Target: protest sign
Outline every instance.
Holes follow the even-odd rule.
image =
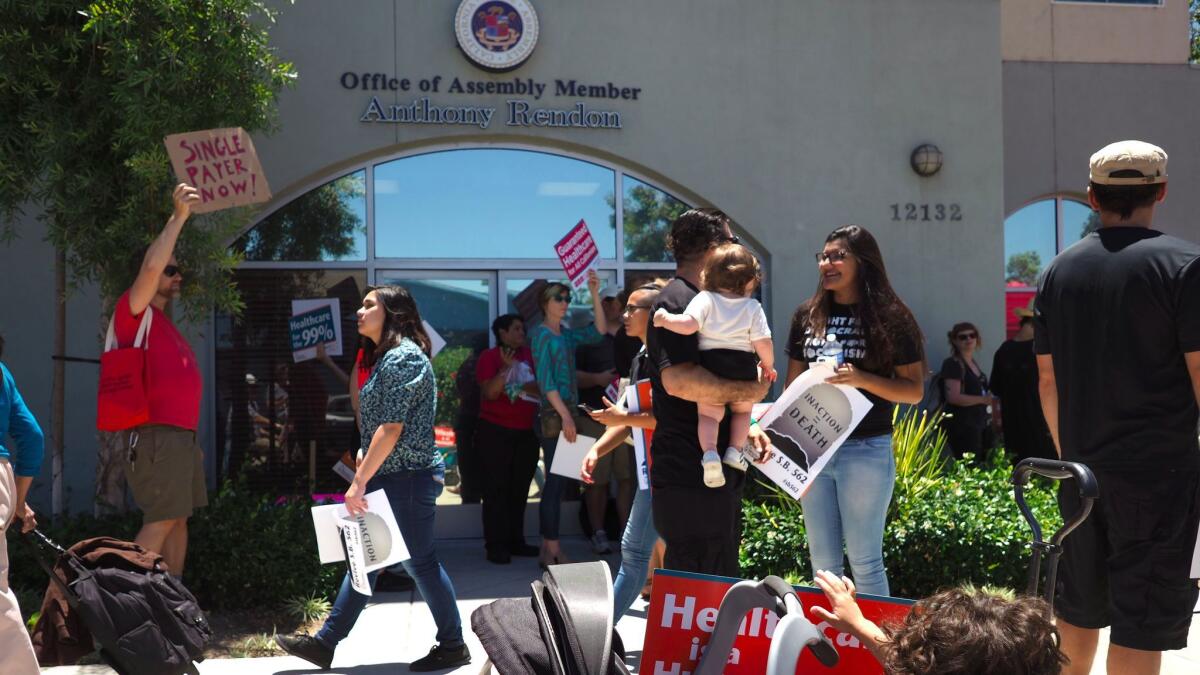
[[[640,489],[649,489],[649,451],[654,430],[634,427],[631,431],[634,441],[635,461]],[[651,397],[651,385],[649,379],[642,379],[626,388],[625,403],[629,412],[636,413],[652,410]]]
[[[367,512],[357,516],[351,516],[343,504],[315,506],[311,511],[318,547],[319,561],[324,564],[346,560],[351,567],[351,582],[355,585],[356,564],[364,582],[367,573],[407,560],[410,556],[387,497],[383,490],[376,490],[364,496],[367,502]],[[360,590],[356,584],[355,589],[366,595],[370,595],[370,589]],[[357,528],[348,526],[357,523]]]
[[[362,532],[357,522],[349,517],[338,517],[336,521],[339,532],[342,538],[343,550],[352,587],[357,592],[366,596],[372,596],[372,589],[367,576],[366,565],[367,565]]]
[[[597,439],[577,433],[575,443],[567,442],[564,434],[560,432],[557,444],[555,447],[554,456],[550,472],[575,480],[579,480],[584,458],[591,447]]]
[[[436,357],[439,352],[446,346],[446,342],[427,321],[422,320],[422,324],[425,331],[430,340],[430,359]]]
[[[292,315],[289,319],[290,339],[294,362],[297,363],[315,358],[317,353],[317,346],[323,344],[327,355],[332,356],[343,355],[340,304],[339,298],[318,298],[314,299],[292,299]]]
[[[835,452],[864,417],[873,404],[853,387],[829,384],[824,381],[834,373],[830,368],[822,364],[814,364],[796,379],[758,420],[759,426],[771,440],[772,458],[764,464],[752,464],[793,497],[799,499]]]
[[[240,127],[199,131],[168,135],[164,140],[172,166],[178,179],[196,188],[199,192],[200,202],[192,206],[191,213],[206,213],[236,206],[265,202],[272,197],[250,136]]]
[[[694,672],[716,625],[721,602],[729,588],[741,580],[660,569],[655,572],[647,618],[640,672],[653,675]],[[772,637],[780,617],[766,609],[755,609],[745,615],[724,670],[725,675],[760,675],[765,672]],[[799,661],[796,673],[832,673],[844,675],[875,675],[884,672],[864,644],[849,634],[839,632],[826,622],[816,625],[832,642],[839,653],[839,664],[831,670],[820,665],[806,650]],[[901,620],[910,610],[912,602],[906,600],[859,594],[857,600],[865,617],[877,623]],[[819,588],[795,587],[805,613],[814,605],[829,608],[828,602]]]
[[[599,258],[599,251],[584,220],[580,220],[555,246],[556,252],[573,287],[578,288],[586,283],[588,270],[598,266]]]

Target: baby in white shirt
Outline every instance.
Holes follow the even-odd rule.
[[[765,377],[772,381],[776,379],[771,332],[761,304],[751,296],[761,281],[761,267],[750,250],[738,244],[724,244],[713,252],[703,270],[701,280],[705,289],[692,299],[682,314],[672,314],[660,308],[653,317],[654,326],[685,335],[699,333],[700,364],[716,375],[733,380],[757,380],[760,363]],[[704,483],[710,487],[721,487],[726,483],[721,461],[743,472],[748,466],[741,449],[746,444],[753,401],[730,402],[730,438],[723,459],[717,448],[719,425],[725,413],[725,406],[697,403],[699,418],[697,431],[703,453]]]

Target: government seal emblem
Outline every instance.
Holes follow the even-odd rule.
[[[463,0],[456,11],[455,30],[458,45],[468,59],[483,69],[499,72],[516,68],[532,54],[538,38],[539,27],[537,14],[528,0]]]

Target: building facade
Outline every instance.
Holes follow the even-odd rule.
[[[281,94],[279,132],[254,140],[275,196],[232,245],[247,255],[236,276],[248,305],[242,317],[221,316],[190,329],[207,387],[201,434],[213,478],[244,470],[301,485],[314,454],[319,475],[352,440],[353,423],[342,379],[353,359],[353,311],[367,285],[398,282],[411,288],[426,319],[448,344],[437,360],[442,424],[453,427],[459,403],[454,377],[469,352],[488,345],[490,319],[510,311],[531,281],[563,276],[553,245],[579,220],[585,220],[600,250],[600,271],[611,284],[669,274],[672,264],[662,245],[669,218],[690,205],[724,209],[766,268],[763,296],[781,357],[793,310],[816,289],[815,253],[830,230],[845,223],[863,224],[878,237],[894,285],[919,318],[933,368],[947,355],[946,332],[956,320],[978,324],[990,351],[1005,338],[1006,304],[1026,293],[1034,261],[1042,265],[1087,226],[1080,202],[1089,152],[1120,137],[1144,138],[1169,150],[1173,190],[1162,214],[1164,230],[1200,239],[1188,217],[1197,198],[1182,189],[1198,171],[1188,113],[1199,92],[1189,64],[1186,3],[1061,3],[1044,0],[774,1],[732,5],[711,0],[585,3],[376,0],[355,3],[283,3],[272,43],[300,72],[296,87]],[[41,420],[49,420],[52,249],[28,233],[2,254],[13,273],[0,298],[8,343],[6,356]],[[65,484],[71,508],[88,508],[94,465],[95,366],[74,363],[68,372]],[[294,361],[287,329],[293,299],[337,298],[342,339],[325,360]],[[69,354],[94,357],[99,350],[96,291],[85,288],[71,296]],[[49,469],[39,482],[39,499],[49,492]],[[274,421],[255,425],[255,413]]]

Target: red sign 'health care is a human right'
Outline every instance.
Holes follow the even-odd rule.
[[[599,259],[598,249],[585,221],[581,219],[571,230],[568,234],[555,245],[556,252],[573,287],[579,288],[586,282],[588,270],[597,266]]]

